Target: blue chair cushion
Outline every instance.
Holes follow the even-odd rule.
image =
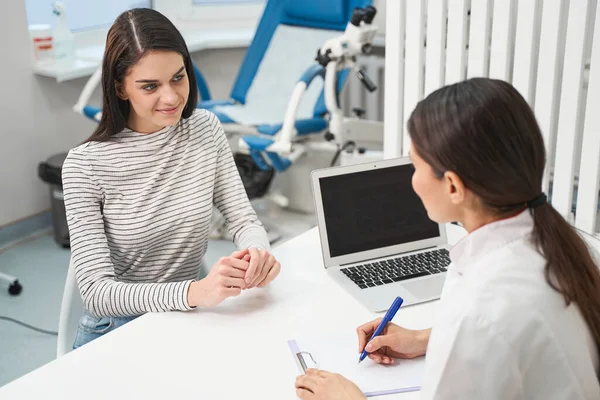
[[[93,120],[97,113],[101,112],[101,108],[87,105],[83,107],[83,112],[85,116]]]
[[[221,112],[217,111],[211,111],[214,113],[221,123],[236,123],[236,121],[235,121],[225,114]]]
[[[323,131],[327,126],[327,121],[321,118],[313,118],[311,119],[307,119],[297,120],[295,123],[295,127],[299,136],[302,136]],[[258,132],[263,134],[272,136],[278,133],[281,129],[283,124],[275,124],[273,125],[261,125],[257,126]]]
[[[348,5],[346,0],[329,1],[317,0],[303,0],[301,1],[288,1],[285,8],[285,11],[288,17],[303,20],[316,21],[335,24],[344,23],[348,21],[347,5]]]
[[[265,151],[268,147],[274,143],[274,140],[267,138],[260,137],[256,136],[243,136],[242,138],[246,143],[249,147],[251,149],[262,151]]]
[[[254,136],[243,136],[243,140],[246,142],[250,149],[250,155],[260,169],[264,170],[268,170],[268,165],[264,159],[262,153],[265,152],[269,159],[271,164],[276,171],[282,172],[288,169],[292,164],[290,160],[284,157],[279,156],[277,153],[265,151],[267,148],[275,142],[271,139]]]
[[[197,105],[197,108],[209,109],[214,107],[216,106],[231,105],[236,103],[232,100],[208,100],[204,101],[200,101]]]
[[[231,105],[235,103],[231,100],[210,100],[208,101],[202,101],[197,104],[196,108],[206,109],[206,110],[210,111],[215,114],[221,123],[237,123],[227,115],[221,110],[217,110],[216,107],[226,105]]]

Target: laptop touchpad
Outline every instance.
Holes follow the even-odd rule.
[[[427,279],[423,279],[414,281],[405,282],[401,285],[409,291],[416,297],[419,299],[426,299],[439,298],[441,294],[443,287],[445,279],[445,275],[441,275],[436,277],[428,277]]]

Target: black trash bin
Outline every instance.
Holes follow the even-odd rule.
[[[275,170],[271,167],[267,170],[261,170],[251,156],[243,153],[236,153],[234,156],[234,161],[236,165],[249,199],[251,200],[257,198],[263,197],[266,193],[275,175]]]
[[[49,188],[51,203],[51,210],[53,225],[53,230],[54,238],[57,244],[65,248],[70,247],[70,240],[66,216],[63,193],[62,180],[62,166],[68,153],[61,153],[52,156],[38,165],[38,175],[41,180],[49,184]]]

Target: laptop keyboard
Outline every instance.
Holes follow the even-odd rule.
[[[449,254],[446,249],[438,249],[432,251],[405,256],[341,269],[343,273],[362,289],[368,288],[414,278],[445,272],[447,267],[450,263]]]

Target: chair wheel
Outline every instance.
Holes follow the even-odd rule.
[[[22,290],[22,285],[17,281],[19,280],[15,280],[9,287],[8,290],[9,294],[15,296],[20,294]]]

